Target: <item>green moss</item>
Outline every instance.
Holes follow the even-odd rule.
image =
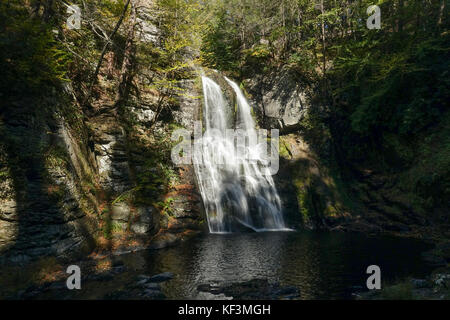
[[[292,158],[292,154],[288,144],[283,137],[280,137],[279,140],[279,153],[280,157],[287,159],[291,159]]]
[[[297,200],[299,208],[303,223],[308,224],[312,221],[312,217],[314,214],[311,204],[309,194],[309,190],[311,183],[311,178],[308,174],[308,170],[309,162],[306,160],[302,161],[298,161],[293,167],[290,171],[293,176],[292,180],[296,188],[297,192]]]
[[[165,215],[169,218],[173,211],[173,203],[174,199],[170,197],[165,200],[166,201],[161,201],[154,204],[155,206],[159,208],[161,215]]]
[[[295,161],[289,168],[289,174],[296,189],[297,201],[299,208],[299,212],[301,215],[304,223],[316,226],[322,226],[325,217],[330,217],[334,218],[338,217],[351,208],[356,207],[352,200],[348,194],[348,186],[343,183],[339,176],[335,177],[330,174],[330,169],[324,165],[320,165],[313,159],[303,158]]]
[[[58,168],[63,170],[67,170],[69,166],[70,161],[69,156],[67,152],[64,148],[59,146],[55,145],[51,146],[46,150],[44,154],[45,160],[45,164],[47,168],[47,169],[51,169]]]
[[[305,223],[309,223],[311,219],[310,220],[311,216],[310,206],[306,189],[303,187],[297,189],[297,199],[301,216],[302,216],[304,224]]]
[[[185,127],[181,125],[180,124],[175,122],[171,122],[169,125],[169,131],[172,132],[179,129],[185,129]]]
[[[338,215],[339,211],[336,207],[330,204],[328,204],[325,209],[325,212],[324,212],[326,216],[335,217]]]
[[[10,177],[10,173],[8,169],[9,168],[4,167],[6,168],[1,168],[0,171],[0,179],[8,179]]]
[[[450,195],[450,114],[449,112],[442,121],[442,125],[431,132],[423,136],[419,143],[414,145],[415,153],[415,160],[412,166],[407,170],[401,173],[399,179],[399,187],[403,190],[409,192],[414,199],[414,204],[420,211],[420,207],[429,212],[433,208],[446,206],[445,201]]]
[[[333,169],[328,170],[329,177],[331,182],[327,184],[333,194],[333,197],[335,201],[335,209],[347,208],[351,211],[355,212],[359,210],[358,204],[356,202],[350,195],[350,187],[347,182],[343,179],[341,175],[337,169],[331,168]]]
[[[111,221],[107,223],[102,227],[101,231],[104,237],[105,238],[109,240],[111,239],[114,234],[120,233],[127,229],[125,225],[115,221]]]
[[[160,200],[163,194],[167,192],[170,188],[178,183],[179,177],[176,168],[172,167],[171,154],[172,147],[178,142],[170,140],[170,133],[179,128],[183,128],[178,124],[172,123],[167,125],[166,129],[163,133],[158,135],[154,134],[145,135],[139,134],[135,127],[129,127],[128,140],[128,148],[130,153],[138,155],[130,159],[130,164],[134,169],[135,187],[120,196],[116,201],[128,201],[136,205],[153,205]]]
[[[114,204],[129,201],[132,196],[134,189],[130,189],[132,190],[126,191],[121,194],[116,198],[113,200],[111,204],[114,205]]]

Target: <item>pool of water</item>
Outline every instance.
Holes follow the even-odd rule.
[[[139,275],[152,275],[164,272],[171,272],[175,275],[173,279],[162,284],[162,290],[168,299],[215,299],[224,297],[198,291],[198,286],[206,283],[234,284],[256,279],[266,279],[271,283],[278,283],[283,286],[294,286],[300,290],[300,299],[352,299],[352,292],[364,290],[368,276],[365,271],[369,265],[378,265],[381,269],[382,282],[389,282],[406,277],[425,277],[433,268],[420,258],[422,252],[428,250],[431,246],[420,241],[415,240],[382,236],[370,237],[359,234],[348,233],[295,231],[290,232],[237,233],[229,234],[203,234],[170,248],[144,251],[123,255],[116,258],[125,267],[125,271],[106,279],[98,280],[83,280],[81,290],[70,291],[64,288],[59,291],[51,290],[36,298],[41,299],[83,299],[124,298],[123,293],[131,292],[125,298],[140,299],[140,293],[136,289],[136,280]]]
[[[126,275],[109,281],[106,289],[98,284],[93,285],[89,294],[80,296],[86,298],[97,298],[95,291],[104,292],[114,289],[125,289],[138,274],[153,274],[170,271],[175,274],[175,278],[163,284],[163,291],[169,299],[194,299],[215,298],[212,294],[199,292],[196,287],[201,284],[214,282],[221,283],[235,283],[261,278],[284,285],[295,286],[301,291],[301,299],[349,299],[357,287],[365,288],[367,276],[366,270],[369,265],[378,265],[381,269],[382,281],[391,281],[405,277],[422,277],[432,270],[421,258],[421,253],[431,247],[417,240],[387,237],[369,237],[357,234],[325,232],[279,232],[220,234],[204,234],[174,247],[155,251],[146,251],[125,255],[120,258],[127,268]]]

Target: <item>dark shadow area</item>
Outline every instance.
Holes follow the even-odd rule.
[[[6,227],[14,231],[14,235],[7,239],[0,255],[0,268],[9,274],[17,272],[11,287],[2,287],[7,291],[14,291],[20,288],[31,278],[21,271],[26,264],[42,261],[37,267],[46,266],[41,269],[34,270],[36,276],[57,266],[56,259],[60,262],[76,259],[90,252],[95,244],[92,232],[92,222],[80,206],[80,198],[76,195],[83,192],[79,187],[77,174],[59,134],[59,126],[53,109],[49,109],[49,101],[23,99],[0,111],[0,140],[2,157],[5,161],[0,166],[7,174],[6,180],[11,181],[11,193],[7,195],[3,194],[3,200],[13,201],[14,205],[9,212],[0,212],[0,220],[7,223]]]

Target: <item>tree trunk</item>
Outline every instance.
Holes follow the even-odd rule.
[[[40,9],[41,5],[41,0],[37,0],[33,3],[32,8],[32,15],[33,17],[37,17],[39,14]]]
[[[282,23],[283,29],[283,48],[281,56],[284,56],[285,53],[287,48],[287,40],[286,23],[286,19],[285,6],[284,1],[282,1],[281,6]]]
[[[404,4],[403,0],[399,0],[398,21],[398,30],[399,32],[403,32],[403,27],[404,23],[403,20],[404,8]]]
[[[322,19],[321,20],[322,38],[322,46],[323,64],[323,74],[325,77],[326,69],[326,46],[325,29],[325,25],[323,16],[324,14],[324,2],[325,1],[321,0],[321,5],[320,3]]]
[[[124,7],[124,9],[121,16],[115,26],[115,27],[104,46],[102,51],[90,84],[88,88],[88,91],[84,100],[83,104],[84,106],[88,105],[89,100],[92,93],[92,91],[93,87],[97,80],[97,77],[105,55],[109,45],[112,41],[113,36],[114,37],[123,21],[130,3],[130,0],[127,0],[127,2]]]
[[[133,1],[131,4],[131,15],[129,21],[126,43],[125,42],[124,55],[122,65],[119,78],[119,86],[118,91],[116,95],[116,105],[120,104],[128,98],[130,83],[132,81],[133,73],[133,64],[135,56],[136,50],[134,38],[135,36],[136,23],[137,13],[137,7]]]
[[[50,20],[50,19],[54,13],[53,6],[53,0],[47,0],[44,4],[43,20],[46,22],[49,22]]]
[[[441,2],[439,12],[438,22],[439,28],[442,24],[442,22],[445,9],[445,4],[446,0],[441,0]]]

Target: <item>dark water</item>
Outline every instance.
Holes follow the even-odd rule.
[[[116,291],[126,291],[136,283],[136,276],[142,274],[151,275],[169,271],[175,274],[175,278],[163,284],[162,288],[165,295],[170,299],[211,299],[223,297],[197,291],[197,285],[211,282],[234,283],[260,278],[286,285],[296,286],[301,291],[301,299],[351,299],[351,294],[358,286],[366,288],[366,268],[373,264],[380,266],[383,283],[410,276],[421,278],[432,270],[421,258],[421,252],[428,250],[430,246],[421,242],[408,239],[385,237],[367,237],[359,234],[323,232],[301,232],[280,232],[227,234],[223,235],[211,234],[202,235],[174,247],[155,251],[144,251],[125,255],[118,257],[126,268],[125,272],[107,281],[93,281],[83,282],[82,290],[75,292],[63,291],[70,296],[52,298],[98,299],[108,297]]]
[[[368,266],[374,264],[380,266],[383,281],[390,281],[407,276],[422,277],[432,269],[421,259],[420,253],[428,249],[428,245],[418,241],[407,239],[383,237],[367,237],[362,235],[324,232],[269,232],[217,235],[203,235],[183,243],[175,247],[156,251],[149,251],[127,255],[121,257],[127,267],[135,270],[136,274],[154,274],[167,271],[173,272],[176,277],[164,285],[163,291],[170,298],[183,298],[187,299],[214,298],[211,294],[197,292],[197,285],[210,282],[230,283],[239,282],[263,277],[271,282],[278,282],[283,285],[293,285],[300,289],[302,299],[349,299],[356,286],[365,287],[367,277],[366,270]]]

